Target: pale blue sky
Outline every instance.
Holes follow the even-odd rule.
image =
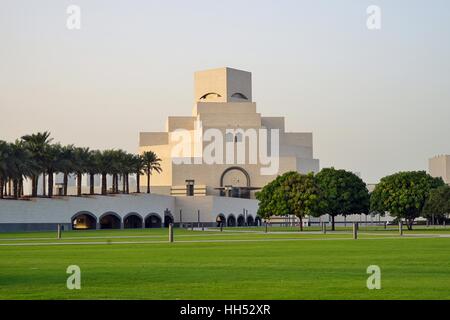
[[[253,73],[254,95],[260,113],[286,116],[288,131],[310,131],[314,132],[315,156],[321,160],[321,166],[333,166],[359,172],[367,182],[376,182],[380,177],[401,170],[427,169],[427,159],[435,154],[450,153],[450,2],[443,0],[424,1],[398,0],[370,1],[361,0],[255,1],[184,1],[38,0],[0,0],[0,139],[10,141],[24,134],[49,129],[58,141],[97,148],[122,148],[135,153],[137,149],[139,131],[162,131],[168,115],[189,115],[193,104],[193,71],[224,66],[247,70]],[[66,27],[66,9],[69,4],[80,5],[82,12],[82,30],[69,32]],[[373,4],[382,8],[382,30],[369,32],[366,27],[366,7]]]

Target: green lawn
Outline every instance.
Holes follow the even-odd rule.
[[[55,233],[0,233],[0,299],[249,299],[450,299],[450,238],[435,236],[439,234],[450,235],[450,230],[420,228],[400,238],[395,230],[382,231],[368,228],[360,233],[360,239],[355,241],[346,229],[324,235],[317,232],[291,232],[279,233],[290,229],[273,227],[272,233],[264,234],[261,229],[226,229],[222,234],[217,230],[204,232],[175,229],[175,243],[167,243],[167,229],[64,232],[61,240],[55,240]],[[82,273],[82,290],[67,290],[66,285],[66,267],[73,264],[80,266]],[[379,265],[382,273],[382,290],[368,290],[366,286],[366,270],[369,265]],[[431,237],[410,237],[414,234],[427,234]]]

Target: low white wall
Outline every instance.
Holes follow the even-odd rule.
[[[173,212],[175,208],[175,201],[173,197],[159,195],[137,194],[135,195],[95,196],[89,197],[63,197],[50,199],[40,198],[36,198],[28,201],[22,200],[0,200],[0,223],[70,223],[73,216],[80,212],[86,211],[91,213],[98,218],[106,212],[114,212],[122,218],[128,214],[134,212],[144,217],[151,213],[155,213],[163,218],[165,209],[167,209]]]
[[[65,197],[56,197],[52,199],[38,198],[27,200],[0,200],[0,230],[14,231],[25,230],[52,230],[59,224],[70,226],[75,215],[82,213],[89,213],[96,217],[97,223],[105,213],[112,213],[120,217],[122,224],[129,213],[136,213],[143,219],[152,214],[158,215],[164,222],[164,213],[169,210],[175,223],[179,223],[181,219],[183,223],[198,222],[198,210],[200,210],[200,222],[209,225],[214,225],[219,214],[224,215],[227,219],[231,214],[236,218],[246,210],[246,216],[256,217],[258,206],[258,201],[252,200],[211,196],[187,197],[177,197],[152,194],[133,194],[129,195],[92,196],[78,197],[71,196]]]

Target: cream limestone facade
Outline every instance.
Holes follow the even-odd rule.
[[[179,196],[193,195],[197,196],[216,195],[246,198],[254,198],[254,193],[279,175],[291,170],[306,173],[319,171],[319,160],[313,157],[313,140],[312,133],[285,132],[285,117],[265,117],[258,113],[256,103],[252,101],[252,76],[249,72],[228,68],[220,68],[195,73],[195,101],[191,116],[168,116],[165,132],[140,132],[140,153],[151,150],[161,158],[163,172],[152,176],[152,189],[154,193]],[[140,181],[145,182],[145,176]]]
[[[429,172],[431,176],[436,177],[441,177],[444,181],[446,184],[450,184],[450,155],[440,155],[429,159]]]

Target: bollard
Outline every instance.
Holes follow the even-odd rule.
[[[403,224],[401,220],[399,223],[399,235],[402,236],[403,236]]]
[[[172,242],[170,243],[174,242],[173,233],[173,223],[170,223],[169,226],[169,242]]]
[[[353,239],[355,239],[356,240],[358,236],[358,223],[354,223],[353,226]]]
[[[59,223],[57,226],[57,239],[61,239],[61,226]]]

